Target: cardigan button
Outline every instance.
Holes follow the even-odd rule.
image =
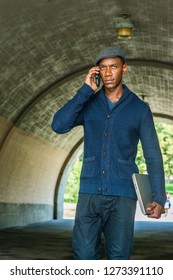
[[[108,119],[112,117],[111,116],[109,113],[107,116]]]
[[[99,186],[97,189],[98,192],[101,192],[102,190]]]

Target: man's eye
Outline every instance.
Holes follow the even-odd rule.
[[[102,71],[106,69],[106,67],[102,66],[100,66],[100,70],[102,70]]]
[[[111,67],[112,69],[116,69],[118,67],[116,65],[112,65]]]

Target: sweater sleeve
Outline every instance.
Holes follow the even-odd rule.
[[[94,91],[90,86],[85,83],[84,84],[80,89],[79,89],[74,97],[70,100],[60,109],[55,113],[51,126],[52,129],[56,132],[60,134],[61,134],[65,133],[69,131],[74,127],[83,124],[83,120],[84,108],[86,104],[89,100]]]
[[[165,185],[164,171],[161,151],[157,135],[155,128],[153,119],[151,111],[149,107],[148,108],[147,113],[143,119],[140,129],[140,138],[143,150],[144,156],[146,162],[147,170],[149,177],[153,193],[153,197],[154,201],[158,203],[163,206],[164,206],[166,200]]]

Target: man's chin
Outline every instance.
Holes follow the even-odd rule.
[[[105,88],[109,89],[113,89],[117,87],[113,84],[111,83],[105,83]]]

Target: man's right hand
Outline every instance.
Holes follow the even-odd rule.
[[[92,68],[91,68],[86,76],[85,81],[86,85],[87,84],[95,91],[98,89],[96,84],[95,81],[95,75],[98,74],[99,74],[99,67],[97,66]]]

